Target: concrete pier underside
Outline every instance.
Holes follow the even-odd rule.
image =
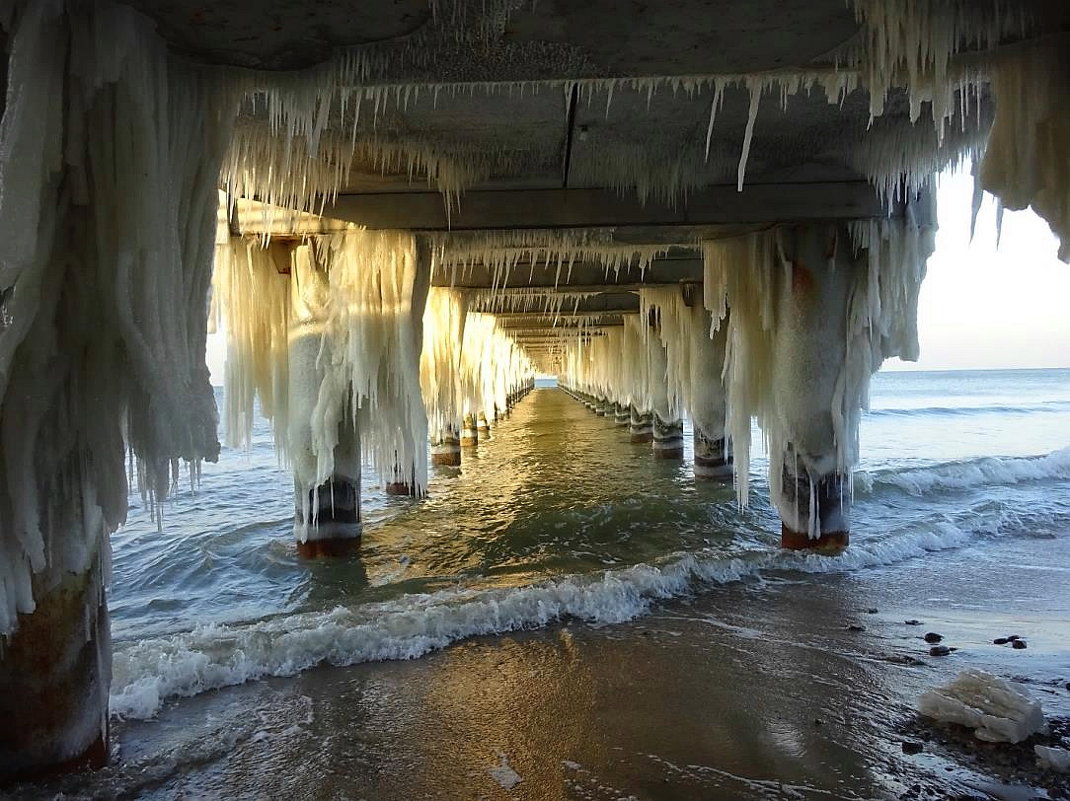
[[[606,0],[551,0],[523,4],[478,0],[434,4],[424,0],[352,0],[331,4],[273,4],[271,12],[247,0],[129,0],[126,4],[147,15],[173,51],[189,61],[271,71],[315,68],[343,47],[364,47],[366,87],[420,87],[411,96],[399,89],[379,113],[367,112],[352,128],[328,125],[324,134],[426,155],[425,161],[383,158],[358,148],[342,185],[312,213],[265,208],[258,197],[239,198],[223,215],[224,236],[273,234],[296,241],[308,234],[339,232],[348,224],[412,232],[435,258],[420,260],[421,281],[466,292],[470,311],[490,313],[543,370],[553,372],[565,340],[589,341],[640,313],[639,289],[678,286],[692,308],[705,271],[699,242],[728,239],[787,225],[820,227],[876,219],[903,219],[906,203],[878,192],[851,154],[874,127],[868,93],[858,89],[832,101],[817,91],[757,102],[745,79],[775,71],[835,74],[842,48],[863,36],[861,20],[843,0],[688,0],[628,5]],[[43,594],[34,613],[20,617],[20,632],[0,652],[0,674],[30,674],[26,661],[43,660],[48,686],[13,685],[31,720],[74,732],[75,752],[33,753],[31,725],[0,741],[0,782],[23,771],[99,763],[106,754],[106,731],[76,731],[86,720],[107,721],[107,615],[104,603],[89,603],[74,589],[89,617],[70,613],[67,596]],[[342,469],[325,485],[298,479],[296,525],[301,553],[315,557],[349,551],[359,546],[360,435],[350,432]],[[844,479],[835,469],[802,474],[784,458],[785,547],[843,546],[847,538]],[[630,437],[676,459],[683,450],[676,410],[660,395],[650,408],[630,410]],[[992,97],[982,88],[948,129],[946,144],[929,143],[932,152],[978,141],[993,113]],[[457,466],[461,448],[480,441],[479,410],[471,410],[457,428],[437,434],[433,463]],[[804,364],[830,342],[816,312],[787,328]],[[891,91],[877,129],[908,134],[915,130],[906,92]],[[556,261],[548,255],[569,249],[560,243],[583,238],[626,254],[611,267],[593,257]],[[1070,10],[1055,2],[1020,0],[1041,32],[1066,30]],[[731,447],[721,429],[704,439],[706,466],[722,471]],[[845,306],[843,286],[817,282],[814,309]],[[298,342],[292,361],[307,373],[315,370],[315,342]],[[715,126],[710,115],[715,85],[695,78],[732,75],[743,79],[717,90]],[[239,124],[265,124],[264,106],[248,102]],[[817,445],[789,443],[821,462],[832,446],[827,437]],[[535,288],[549,290],[522,303],[501,304],[510,292]],[[621,404],[603,397],[601,411],[624,424]],[[499,259],[481,258],[490,243],[499,245]],[[312,406],[315,398],[299,396],[291,404]],[[831,391],[823,375],[813,393]],[[800,527],[802,512],[817,525]],[[49,625],[55,614],[71,625]],[[554,292],[573,293],[566,304]],[[459,173],[465,186],[448,184]]]

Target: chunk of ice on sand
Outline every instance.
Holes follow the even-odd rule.
[[[1039,703],[1028,692],[984,671],[970,669],[962,672],[947,686],[924,692],[919,700],[918,709],[922,715],[941,721],[955,723],[974,729],[976,738],[986,741],[1016,743],[1045,728],[1045,720]]]
[[[1046,768],[1062,772],[1070,772],[1070,751],[1064,748],[1035,745],[1034,751],[1038,759],[1038,765],[1042,768]]]
[[[500,761],[499,765],[488,770],[488,772],[495,781],[503,788],[507,790],[511,789],[521,782],[522,778],[509,764],[505,754],[499,753]]]

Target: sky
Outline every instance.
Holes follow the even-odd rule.
[[[997,248],[995,202],[987,195],[977,220],[976,237],[969,239],[973,179],[969,174],[940,175],[938,194],[939,231],[919,298],[920,359],[915,364],[888,359],[883,369],[961,369],[1070,367],[1070,266],[1056,259],[1057,241],[1046,223],[1030,210],[1004,213],[1002,234]]]
[[[1070,367],[1070,266],[1056,259],[1057,241],[1046,223],[1031,211],[1005,212],[1000,240],[997,248],[995,202],[987,195],[977,220],[976,236],[970,241],[972,177],[967,173],[940,175],[938,194],[939,231],[920,294],[918,315],[921,358],[912,364],[895,359],[886,360],[883,370],[921,370]],[[224,346],[220,335],[209,336],[208,361],[214,384],[222,384]]]

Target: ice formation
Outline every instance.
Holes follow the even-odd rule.
[[[1070,58],[1065,42],[1051,41],[1037,44],[1021,52],[998,55],[992,67],[992,85],[996,101],[996,116],[977,174],[980,185],[997,196],[1005,208],[1020,209],[1029,206],[1047,221],[1060,241],[1059,258],[1070,263],[1070,161],[1067,157],[1066,144],[1070,139]]]
[[[0,453],[0,634],[10,634],[18,627],[16,613],[29,613],[65,573],[107,575],[107,535],[125,519],[127,492],[124,447],[132,449],[141,488],[152,503],[177,480],[180,459],[192,464],[217,456],[216,413],[204,358],[218,175],[238,101],[226,82],[169,57],[146,21],[123,6],[99,3],[34,2],[19,4],[9,35],[8,103],[0,127],[0,283],[3,334],[0,338]]]
[[[221,246],[215,280],[217,302],[225,322],[228,344],[226,386],[228,438],[237,445],[248,441],[256,396],[261,399],[263,413],[273,420],[276,444],[293,468],[298,484],[312,489],[332,477],[340,424],[359,431],[362,450],[382,476],[396,475],[422,493],[426,486],[427,421],[420,389],[420,354],[423,344],[422,324],[430,269],[419,266],[414,236],[395,232],[372,232],[350,225],[346,231],[289,243],[234,238]],[[290,361],[297,358],[315,364],[315,371]],[[290,408],[298,391],[300,410]]]
[[[1044,729],[1046,725],[1040,703],[1024,690],[987,672],[970,669],[962,672],[947,686],[925,692],[919,699],[918,710],[923,716],[972,728],[977,738],[989,742],[1002,742],[1017,743]]]
[[[824,258],[811,248],[809,264],[799,265],[792,230],[787,227],[704,243],[704,303],[716,321],[729,309],[724,373],[727,396],[726,428],[735,448],[736,481],[740,502],[747,503],[752,419],[756,419],[769,443],[771,468],[770,485],[775,499],[782,491],[779,466],[790,452],[811,477],[811,493],[817,477],[848,470],[856,462],[859,415],[867,405],[869,379],[884,359],[894,355],[909,359],[917,358],[916,321],[917,294],[934,241],[930,193],[912,204],[904,217],[854,223],[849,229],[829,229]],[[796,315],[814,280],[822,287],[819,302],[839,302],[842,306],[800,321]],[[806,336],[814,340],[807,352],[819,362],[797,360],[792,352]],[[816,536],[813,519],[798,528]]]
[[[1039,767],[1053,770],[1061,772],[1070,772],[1070,750],[1064,748],[1035,745],[1034,749]]]

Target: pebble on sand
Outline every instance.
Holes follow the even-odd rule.
[[[935,643],[939,643],[943,638],[943,636],[937,633],[933,632],[929,632],[924,635],[923,639],[928,643],[932,644]]]

